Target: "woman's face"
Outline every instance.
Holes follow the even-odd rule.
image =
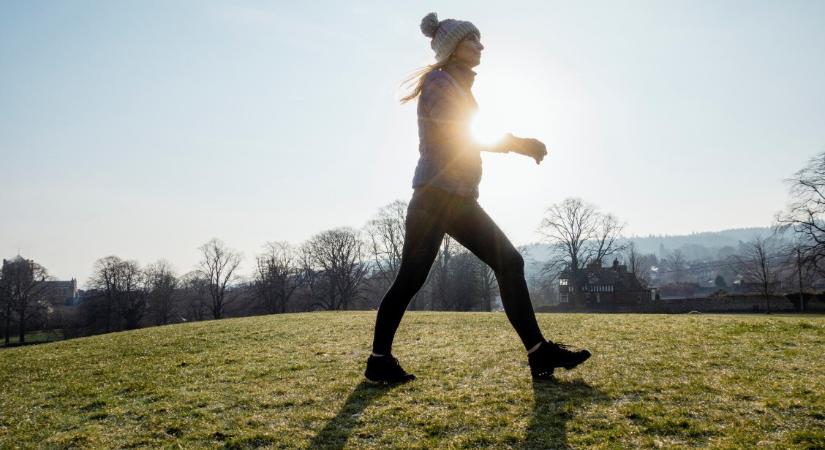
[[[478,66],[480,63],[481,52],[484,48],[479,39],[475,34],[470,34],[460,42],[453,53],[452,58],[453,59],[470,67]]]

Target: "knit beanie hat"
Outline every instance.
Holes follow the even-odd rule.
[[[425,16],[422,20],[420,27],[424,35],[432,39],[431,46],[435,53],[436,62],[446,61],[460,42],[469,34],[474,34],[480,38],[480,32],[475,25],[468,21],[463,21],[452,19],[447,19],[439,21],[436,13],[432,12]]]

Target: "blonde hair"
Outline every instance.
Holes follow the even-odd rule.
[[[403,86],[407,86],[408,94],[400,99],[400,103],[404,104],[415,99],[420,96],[427,76],[432,72],[440,69],[447,65],[451,58],[446,58],[445,60],[428,65],[415,70],[410,74],[411,75],[400,84]]]

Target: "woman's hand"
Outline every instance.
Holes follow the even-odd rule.
[[[525,155],[533,158],[536,162],[536,164],[540,164],[543,159],[548,153],[545,144],[536,139],[530,138],[520,138],[508,133],[505,142],[510,151]]]

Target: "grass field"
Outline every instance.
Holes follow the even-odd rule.
[[[62,330],[48,330],[46,331],[36,331],[26,332],[25,337],[25,344],[32,344],[56,341],[63,339],[63,335]],[[19,342],[19,335],[15,333],[10,334],[10,346],[17,346]],[[0,339],[0,348],[5,347],[5,342]]]
[[[395,388],[364,383],[362,373],[371,340],[374,312],[293,314],[194,323],[154,328],[0,351],[0,448],[127,448],[131,447],[296,448],[580,448],[692,447],[733,448],[825,448],[825,316],[539,314],[539,321],[549,338],[588,347],[595,355],[576,371],[560,373],[556,382],[531,383],[524,353],[503,313],[409,313],[402,324],[393,353],[420,379]]]

